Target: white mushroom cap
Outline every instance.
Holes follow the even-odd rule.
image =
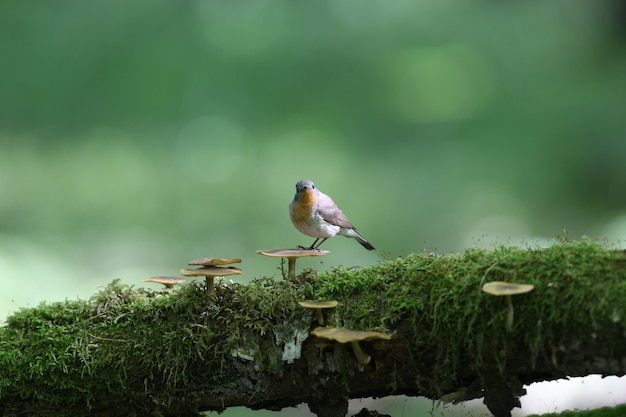
[[[311,334],[318,337],[337,341],[340,343],[344,343],[364,341],[377,339],[390,340],[391,336],[386,334],[370,331],[358,331],[345,328],[318,327],[311,331]]]
[[[188,262],[188,265],[199,266],[209,266],[226,265],[236,263],[240,263],[242,262],[241,258],[203,258],[194,260]]]
[[[533,290],[534,286],[530,284],[518,284],[500,281],[493,281],[495,282],[490,282],[483,285],[482,290],[484,292],[496,296],[508,296],[522,294],[527,293]]]
[[[181,269],[181,274],[184,276],[198,276],[211,277],[226,276],[238,274],[242,273],[241,269],[233,267],[223,268],[225,267],[219,267],[212,266],[208,267],[204,267],[195,269]]]
[[[357,331],[344,328],[318,327],[311,331],[311,334],[320,338],[338,341],[340,343],[350,343],[357,360],[362,364],[368,364],[372,358],[362,350],[359,344],[360,341],[364,341],[376,339],[388,340],[392,339],[390,335],[369,331]]]
[[[331,308],[337,307],[338,303],[337,301],[323,301],[307,300],[305,301],[300,301],[298,304],[304,308],[320,309]]]
[[[169,288],[176,284],[180,284],[186,282],[186,280],[182,278],[176,277],[159,276],[155,276],[144,280],[144,282],[150,282],[162,284]]]
[[[270,257],[289,258],[295,258],[315,256],[322,256],[330,253],[330,251],[324,250],[297,249],[272,249],[270,250],[257,250],[256,254],[259,254]]]

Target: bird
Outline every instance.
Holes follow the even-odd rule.
[[[295,227],[303,234],[316,238],[312,245],[307,248],[301,247],[299,248],[311,250],[318,249],[321,244],[329,238],[340,235],[354,239],[368,250],[376,249],[360,234],[330,197],[317,189],[311,180],[303,179],[296,183],[296,193],[293,200],[289,206],[290,218]]]

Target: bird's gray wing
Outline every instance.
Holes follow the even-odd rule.
[[[341,209],[339,209],[330,197],[320,192],[320,198],[318,198],[318,212],[325,221],[333,225],[344,227],[349,229],[353,229],[354,227],[347,218],[344,214]]]

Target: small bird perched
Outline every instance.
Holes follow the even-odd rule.
[[[343,236],[353,238],[359,242],[362,246],[369,250],[376,249],[357,232],[355,228],[330,197],[317,189],[312,181],[304,179],[296,183],[296,193],[289,207],[291,220],[295,227],[301,232],[306,235],[316,238],[312,245],[306,249],[318,249],[321,244],[326,240],[339,234]],[[323,239],[318,243],[319,239]]]

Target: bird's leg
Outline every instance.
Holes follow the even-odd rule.
[[[306,249],[311,250],[312,250],[316,248],[315,246],[319,239],[320,238],[316,238],[312,245]]]
[[[318,238],[311,247],[310,249],[312,249],[319,250],[319,246],[325,241],[328,239],[326,238],[322,239],[316,246],[315,244],[319,238]]]
[[[315,245],[319,239],[318,237],[313,243],[311,246],[307,247],[301,246],[303,245],[298,245],[297,247],[298,249],[307,250],[313,250],[315,247]]]
[[[318,250],[319,246],[328,238],[323,238],[320,242],[319,240],[322,238],[316,238],[312,245],[308,247],[304,247],[300,245],[297,246],[298,249],[309,250]]]

